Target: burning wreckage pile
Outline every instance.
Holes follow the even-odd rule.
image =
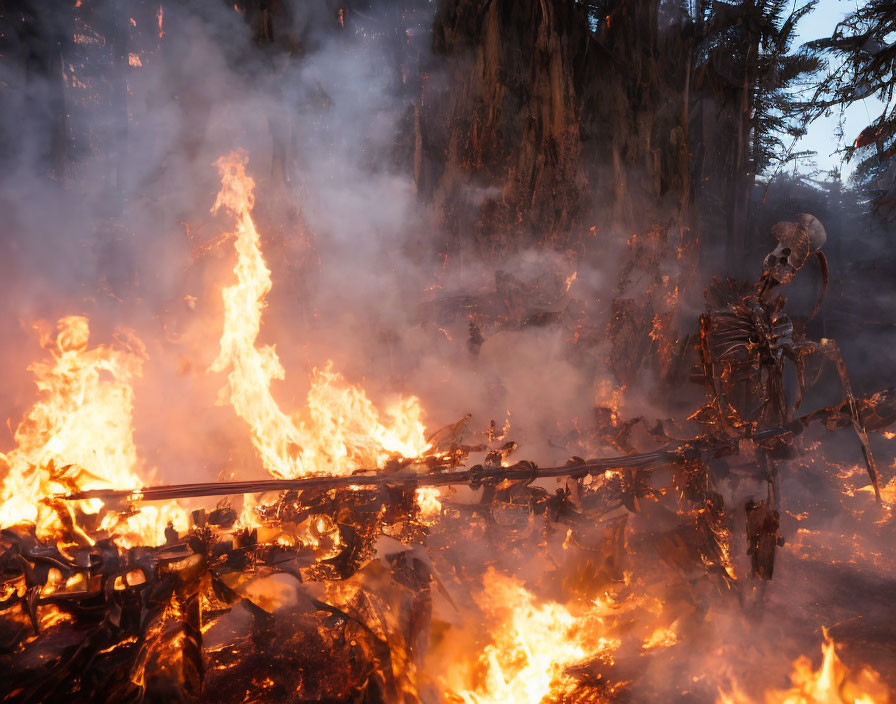
[[[283,413],[268,388],[285,373],[273,348],[255,345],[271,280],[252,217],[253,185],[237,155],[219,160],[223,186],[215,206],[235,216],[236,282],[224,290],[225,325],[213,371],[229,371],[229,402],[247,425],[270,480],[145,487],[132,434],[133,381],[146,355],[138,340],[122,337],[116,346],[90,346],[88,321],[80,316],[61,319],[56,336],[42,335],[50,359],[31,365],[42,395],[15,432],[16,447],[6,455],[0,507],[0,659],[4,702],[67,701],[593,702],[672,701],[749,702],[890,702],[892,675],[839,656],[832,635],[825,632],[821,665],[803,657],[794,664],[791,688],[749,672],[749,656],[725,641],[724,618],[757,609],[788,530],[800,540],[813,534],[812,505],[780,507],[781,486],[788,460],[817,481],[852,483],[851,499],[877,512],[873,530],[893,536],[886,507],[896,491],[878,472],[866,433],[884,430],[896,417],[896,397],[889,391],[855,399],[834,342],[813,343],[795,334],[779,291],[823,243],[825,230],[811,215],[775,227],[780,246],[768,257],[760,284],[740,289],[718,285],[716,312],[702,316],[695,351],[708,402],[691,419],[702,431],[687,439],[674,423],[619,422],[613,413],[605,437],[620,455],[547,468],[510,459],[516,447],[493,422],[476,445],[470,416],[427,436],[417,399],[403,399],[383,417],[361,389],[350,385],[330,367],[315,370],[304,418]],[[786,403],[782,373],[788,359],[801,381],[819,360],[833,362],[843,386],[843,403],[800,417]],[[865,457],[863,473],[824,463],[819,452],[794,460],[796,439],[814,427],[853,428]],[[751,485],[751,499],[738,506],[723,499],[723,487]],[[633,455],[628,437],[638,423],[653,446]],[[200,497],[221,497],[215,508],[185,508]]]

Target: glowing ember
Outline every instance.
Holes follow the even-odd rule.
[[[422,487],[415,490],[416,501],[419,508],[421,518],[427,523],[435,521],[440,517],[442,506],[440,499],[440,490],[436,487]]]
[[[658,648],[664,648],[678,643],[678,635],[673,628],[668,628],[658,627],[653,631],[649,637],[644,640],[641,646],[643,650],[650,650]]]
[[[316,472],[343,474],[362,466],[377,467],[392,456],[416,457],[427,449],[420,405],[416,398],[403,398],[387,410],[388,420],[384,421],[363,390],[346,382],[329,364],[313,371],[305,418],[296,418],[283,412],[270,392],[271,381],[285,378],[285,372],[273,346],[256,346],[265,299],[272,286],[271,275],[261,252],[260,237],[251,216],[254,200],[254,181],[245,172],[246,156],[233,154],[216,161],[223,183],[212,211],[224,208],[236,216],[235,246],[238,257],[234,271],[238,282],[224,290],[225,320],[219,354],[210,371],[223,371],[229,368],[229,400],[237,413],[252,429],[253,442],[265,467],[272,475],[293,478]]]
[[[0,526],[24,522],[35,524],[39,535],[57,534],[63,527],[63,519],[46,500],[53,495],[77,489],[121,488],[138,487],[143,483],[138,476],[139,463],[132,430],[133,389],[130,381],[140,375],[145,352],[139,340],[132,336],[122,336],[120,348],[102,345],[89,349],[89,325],[86,317],[70,316],[59,320],[55,338],[45,333],[42,342],[50,356],[50,360],[33,363],[29,368],[42,395],[17,428],[15,435],[16,447],[0,458],[7,471],[0,495]],[[122,533],[137,541],[163,542],[166,522],[172,519],[180,529],[187,527],[183,513],[174,503],[160,507],[152,506],[122,521],[113,513],[104,517],[99,528]],[[88,514],[98,514],[104,505],[98,500],[78,502],[61,502],[59,509],[66,512],[64,520],[89,541],[76,525],[76,508]]]

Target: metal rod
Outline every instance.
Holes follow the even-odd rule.
[[[356,486],[376,487],[391,486],[439,486],[487,481],[516,480],[592,475],[618,469],[641,469],[671,464],[679,464],[695,459],[703,452],[714,452],[727,447],[736,448],[736,436],[728,440],[700,437],[677,446],[649,452],[586,460],[543,469],[523,462],[507,467],[486,467],[479,465],[461,470],[418,473],[410,470],[389,471],[385,470],[366,471],[346,476],[319,475],[294,479],[276,479],[166,485],[129,489],[98,489],[77,491],[55,497],[63,500],[100,499],[107,501],[166,501],[176,499],[233,495],[274,491],[326,490]],[[817,411],[797,419],[790,426],[767,429],[753,433],[752,439],[760,442],[774,437],[802,432],[811,421],[839,419],[845,415],[839,406]]]
[[[67,500],[91,499],[141,501],[163,501],[185,498],[232,495],[273,491],[324,490],[354,486],[380,487],[393,485],[418,486],[439,486],[483,481],[518,480],[596,474],[615,469],[639,468],[677,462],[685,457],[680,450],[660,450],[660,451],[589,460],[555,467],[539,468],[527,463],[519,463],[509,467],[484,467],[480,465],[462,470],[419,473],[408,471],[366,473],[343,476],[313,476],[294,479],[276,479],[166,485],[129,489],[98,489],[77,491],[58,497]]]

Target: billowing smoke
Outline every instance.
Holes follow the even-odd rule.
[[[472,257],[444,269],[435,249],[438,214],[418,198],[413,165],[414,111],[429,64],[433,5],[423,1],[411,9],[380,2],[343,15],[324,3],[304,4],[277,18],[276,34],[264,37],[264,18],[215,3],[133,9],[115,2],[75,11],[77,32],[41,73],[28,64],[25,24],[60,42],[72,25],[71,16],[17,18],[20,41],[2,64],[10,100],[1,113],[7,167],[3,175],[6,319],[18,329],[8,328],[6,364],[22,369],[37,352],[26,329],[32,320],[76,311],[92,317],[95,341],[106,339],[117,325],[134,328],[148,346],[150,360],[137,397],[137,430],[141,446],[163,479],[175,471],[209,478],[219,471],[254,472],[259,468],[227,409],[212,407],[221,379],[207,373],[221,329],[220,289],[231,280],[232,242],[221,237],[232,224],[208,213],[218,184],[213,161],[237,148],[249,155],[249,170],[258,183],[256,216],[274,281],[263,328],[264,341],[276,344],[288,377],[275,391],[286,411],[302,405],[311,368],[331,360],[353,382],[362,382],[375,399],[401,392],[422,397],[432,429],[473,412],[469,442],[494,418],[500,427],[510,418],[512,431],[540,461],[561,461],[578,446],[568,440],[576,424],[588,427],[598,385],[607,397],[607,370],[593,350],[576,357],[569,350],[582,302],[609,288],[607,277],[565,255],[528,251],[503,261],[481,262]],[[468,345],[470,308],[484,314],[482,349],[473,355]],[[31,391],[26,378],[15,374],[2,395],[26,402]],[[542,294],[541,306],[529,304],[521,283]],[[599,330],[610,308],[607,295],[593,330]],[[66,105],[63,123],[52,109],[54,98]]]

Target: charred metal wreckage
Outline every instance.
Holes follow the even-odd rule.
[[[807,340],[795,331],[781,292],[812,256],[817,257],[827,282],[823,226],[812,215],[773,227],[779,245],[767,256],[760,281],[744,290],[730,285],[728,301],[699,319],[700,376],[709,400],[692,418],[704,429],[697,439],[676,439],[659,424],[650,431],[658,447],[652,451],[592,460],[573,457],[563,466],[547,468],[508,459],[516,448],[491,426],[485,443],[465,445],[470,416],[431,435],[431,455],[352,475],[73,492],[46,500],[58,513],[64,529],[56,542],[40,538],[30,526],[10,526],[0,533],[0,669],[0,697],[9,702],[100,701],[417,701],[414,665],[425,647],[434,587],[442,589],[437,569],[459,569],[451,551],[479,525],[481,539],[504,550],[530,549],[561,528],[589,562],[593,580],[621,581],[623,561],[661,551],[663,570],[699,570],[721,591],[737,586],[728,556],[733,517],[718,486],[727,459],[748,452],[754,473],[767,487],[765,499],[748,499],[743,506],[753,576],[766,580],[773,577],[775,552],[782,541],[779,526],[779,478],[782,460],[794,454],[793,439],[816,420],[831,428],[851,426],[857,431],[875,492],[879,495],[878,476],[866,434],[896,420],[896,396],[891,389],[863,399],[854,398],[836,342]],[[242,525],[226,497],[212,511],[194,510],[185,535],[169,526],[164,546],[130,546],[98,528],[97,518],[74,509],[77,499],[102,498],[106,511],[137,512],[140,502],[279,491],[276,500],[258,506],[253,525]],[[809,359],[832,360],[843,385],[844,402],[797,418]],[[284,616],[252,593],[252,580],[285,574],[299,586],[298,601]],[[482,492],[468,504],[444,496],[434,516],[425,517],[417,491],[425,486],[466,486]],[[252,621],[248,633],[209,648],[203,634],[238,607]],[[675,526],[672,530],[625,541],[627,517],[633,514]],[[577,669],[581,689],[599,702],[607,680],[593,666]],[[784,381],[787,363],[795,370],[799,390],[795,403],[788,402]],[[483,463],[462,466],[473,452],[486,453]],[[541,485],[551,479],[566,482],[552,492]],[[54,469],[62,481],[71,468]]]

